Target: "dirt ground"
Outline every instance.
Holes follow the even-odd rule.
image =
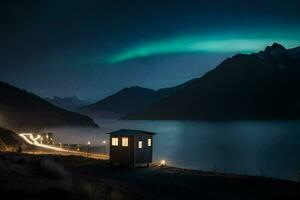
[[[193,170],[188,170],[171,167],[161,167],[154,165],[149,168],[140,168],[136,169],[126,168],[110,168],[108,161],[96,160],[75,156],[39,155],[26,155],[22,154],[0,153],[0,168],[1,194],[8,194],[11,199],[23,197],[34,199],[120,199],[208,199],[216,200],[227,199],[233,200],[236,199],[295,199],[300,200],[300,184],[296,182],[259,177],[222,174]]]

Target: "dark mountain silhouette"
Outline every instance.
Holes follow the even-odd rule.
[[[126,117],[129,119],[167,119],[190,120],[227,120],[256,119],[300,119],[300,96],[299,92],[300,84],[300,47],[287,50],[282,45],[274,43],[272,46],[268,46],[265,50],[258,53],[247,55],[239,54],[227,59],[214,69],[185,87],[177,91],[173,94],[150,106]]]
[[[26,146],[26,145],[20,137],[15,133],[9,130],[5,129],[4,129],[0,127],[0,151],[17,151],[21,148],[27,147]]]
[[[64,126],[89,126],[93,127],[97,126],[92,119],[86,116],[64,110],[57,107],[53,105],[41,98],[35,95],[2,82],[0,82],[0,126],[16,131],[33,131],[40,130],[47,127]]]
[[[44,99],[56,106],[60,108],[65,109],[71,111],[75,111],[80,108],[84,106],[89,104],[89,102],[78,99],[77,96],[73,95],[75,96],[67,97],[63,98],[55,96],[51,98],[48,97]]]
[[[118,92],[106,98],[95,103],[81,108],[78,112],[91,116],[95,118],[120,118],[139,110],[160,100],[168,96],[173,93],[180,88],[185,86],[189,84],[195,80],[191,80],[181,85],[176,87],[166,88],[155,91],[155,90],[139,87],[135,87],[125,88]]]

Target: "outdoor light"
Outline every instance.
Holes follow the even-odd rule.
[[[166,164],[166,160],[161,160],[160,165],[161,166],[165,166]]]
[[[86,143],[88,144],[87,153],[87,157],[89,157],[90,146],[91,142],[89,141]]]
[[[105,140],[101,143],[106,144],[106,141]]]

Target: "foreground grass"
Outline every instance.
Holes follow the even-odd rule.
[[[2,153],[0,156],[0,182],[1,194],[8,194],[12,198],[17,198],[24,197],[34,199],[39,199],[46,196],[54,199],[59,197],[59,199],[185,199],[183,198],[203,199],[300,199],[300,192],[299,184],[295,182],[279,180],[268,178],[249,176],[226,175],[194,170],[187,170],[170,167],[163,167],[153,166],[149,168],[130,169],[110,168],[108,161],[95,160],[74,156],[29,155],[20,154]]]

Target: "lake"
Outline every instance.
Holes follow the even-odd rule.
[[[115,120],[99,120],[98,123],[101,129],[75,129],[69,130],[61,129],[51,130],[58,134],[58,137],[65,142],[76,142],[83,143],[90,139],[94,145],[101,144],[101,141],[108,139],[107,132],[122,128],[137,129],[155,132],[157,133],[154,137],[154,160],[166,159],[168,165],[192,169],[209,170],[230,173],[257,175],[261,175],[293,180],[297,180],[297,171],[300,170],[300,121],[245,121],[223,122],[176,121],[137,121]],[[67,135],[62,133],[68,133]]]

